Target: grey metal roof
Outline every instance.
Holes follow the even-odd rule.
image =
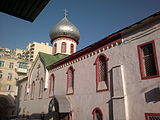
[[[0,12],[1,12],[17,17],[28,21],[33,22],[35,19],[43,9],[48,3],[51,0],[0,0]]]
[[[60,22],[53,27],[53,30],[52,28],[50,32],[51,44],[52,42],[55,38],[62,37],[69,37],[75,39],[78,44],[80,37],[80,33],[76,26],[71,23],[67,18],[66,15]]]

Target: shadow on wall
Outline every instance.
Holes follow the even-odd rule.
[[[145,93],[145,99],[147,103],[152,102],[154,102],[155,103],[160,101],[160,88],[156,87],[158,88],[155,88]]]

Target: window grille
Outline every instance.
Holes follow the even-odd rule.
[[[160,114],[156,114],[158,115],[148,115],[146,116],[146,120],[160,120]]]
[[[154,57],[152,44],[147,44],[149,45],[146,45],[142,47],[143,55],[143,61],[145,69],[145,72],[146,76],[150,76],[157,75],[156,67]]]
[[[99,59],[99,66],[98,64],[99,70],[99,78],[100,76],[99,81],[106,81],[106,61],[104,56],[100,56]]]
[[[68,74],[70,75],[68,75],[69,79],[69,87],[73,87],[74,76],[74,72],[73,69],[70,69]]]

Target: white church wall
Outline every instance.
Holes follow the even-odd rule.
[[[30,115],[42,113],[48,113],[48,109],[49,101],[50,100],[48,91],[45,87],[45,72],[46,70],[43,63],[42,62],[40,58],[38,58],[38,59],[34,66],[32,72],[31,70],[30,86],[27,100],[23,102],[27,105],[24,106],[26,106],[26,110],[30,112],[29,113]],[[42,97],[39,96],[40,80],[43,79],[43,88]],[[34,96],[35,97],[31,98],[32,84],[33,80],[35,83],[35,87]],[[34,106],[36,107],[33,107]]]
[[[85,119],[83,120],[92,119],[93,117],[92,112],[96,107],[100,108],[103,112],[104,119],[109,119],[109,104],[111,100],[110,91],[110,86],[108,91],[98,92],[96,92],[96,65],[94,65],[95,62],[97,57],[101,54],[105,54],[109,59],[108,64],[108,77],[109,75],[108,83],[110,84],[110,70],[115,66],[122,64],[122,58],[116,59],[117,57],[122,55],[122,47],[120,46],[115,46],[115,48],[108,48],[108,49],[104,51],[89,57],[86,56],[85,59],[81,60],[72,64],[66,66],[57,70],[52,70],[51,69],[50,74],[54,73],[55,77],[55,89],[54,94],[57,95],[66,95],[67,79],[67,75],[66,73],[69,67],[71,66],[75,69],[74,74],[74,94],[72,95],[67,95],[72,107],[73,118],[80,119]]]
[[[123,60],[125,77],[127,93],[128,106],[129,111],[127,120],[132,120],[139,119],[137,120],[144,119],[145,117],[145,113],[159,113],[160,103],[160,99],[158,99],[160,96],[158,92],[159,87],[160,83],[160,77],[159,77],[148,79],[141,80],[140,68],[139,63],[137,46],[144,43],[154,40],[158,64],[158,68],[160,68],[160,41],[160,35],[159,37],[160,32],[160,28],[159,19],[158,21],[150,23],[150,24],[142,26],[139,28],[127,34],[122,36],[124,41],[123,48],[124,46],[123,55],[124,53]]]

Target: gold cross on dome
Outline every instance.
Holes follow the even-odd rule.
[[[67,12],[66,7],[64,11],[64,16],[67,17],[68,13],[67,15],[68,11]]]

